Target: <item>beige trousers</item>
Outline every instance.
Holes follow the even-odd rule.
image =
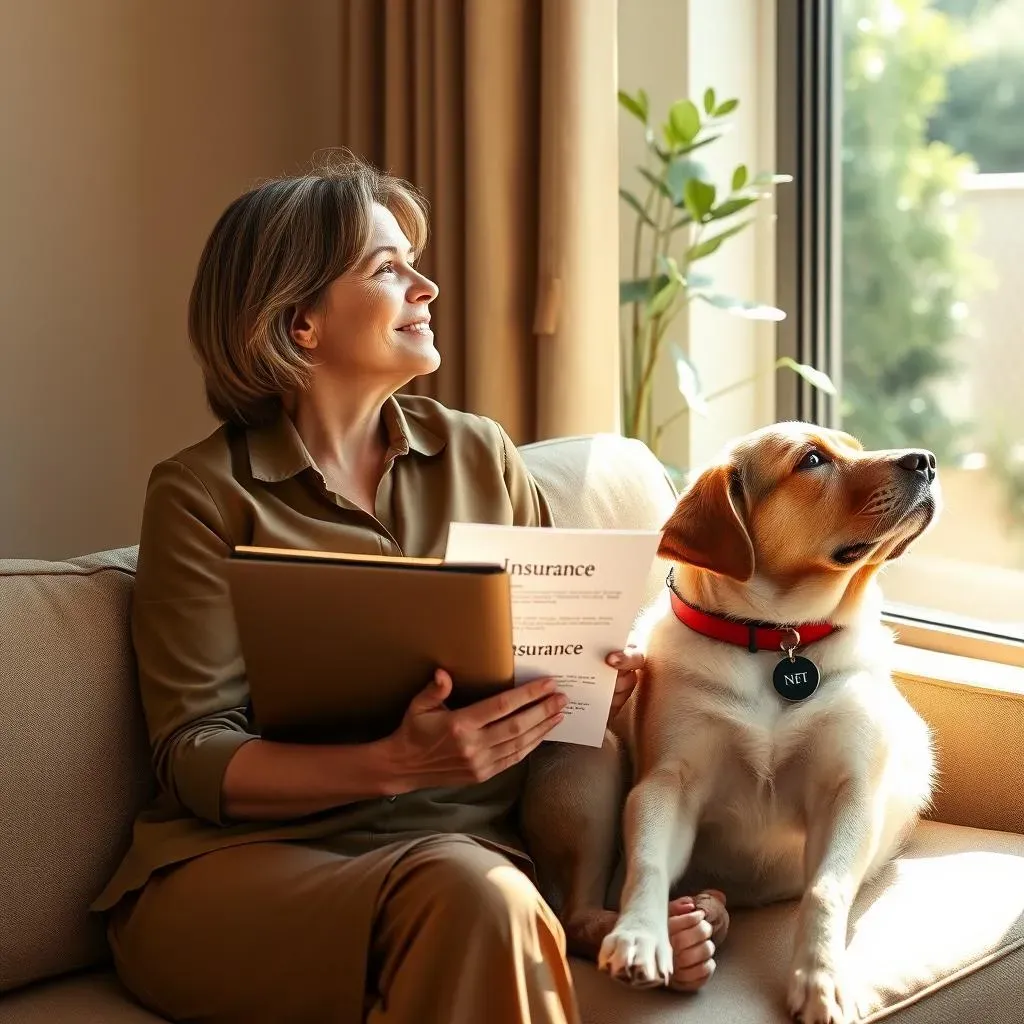
[[[502,855],[465,836],[451,835],[401,842],[354,858],[301,844],[257,843],[210,853],[152,878],[136,899],[122,902],[110,917],[108,932],[119,977],[140,1002],[169,1020],[225,1024],[565,1024],[580,1022],[561,927],[526,875]]]

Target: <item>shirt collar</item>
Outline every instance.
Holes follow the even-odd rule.
[[[253,478],[262,482],[277,483],[295,476],[307,468],[315,468],[315,464],[287,413],[281,407],[272,419],[263,424],[246,429],[251,471]]]
[[[251,471],[254,479],[269,483],[277,483],[292,478],[307,468],[318,469],[287,413],[281,407],[273,419],[262,425],[248,428],[247,437]],[[382,415],[388,434],[390,455],[404,455],[412,451],[427,456],[437,455],[444,447],[444,441],[420,422],[407,416],[398,399],[391,396],[383,406]]]
[[[410,417],[403,408],[400,399],[393,396],[385,404],[382,412],[389,435],[390,447],[400,454],[406,454],[411,450],[426,456],[435,456],[445,447],[445,442],[414,415]]]

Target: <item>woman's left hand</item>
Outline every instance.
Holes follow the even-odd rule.
[[[612,652],[606,659],[608,665],[618,670],[614,694],[610,710],[608,722],[612,721],[626,702],[637,684],[640,672],[644,666],[644,654],[631,644],[623,651]]]

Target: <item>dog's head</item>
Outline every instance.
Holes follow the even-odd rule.
[[[885,562],[899,557],[928,527],[940,506],[935,457],[920,449],[867,451],[851,435],[801,423],[783,423],[750,434],[731,445],[720,462],[705,470],[684,492],[664,528],[660,556],[739,583],[761,580],[776,597],[795,590],[841,591],[854,575],[866,582]]]

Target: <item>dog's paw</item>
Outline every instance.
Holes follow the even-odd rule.
[[[637,987],[664,987],[671,982],[673,971],[673,953],[666,927],[659,931],[647,928],[623,926],[619,924],[602,942],[598,959],[599,969],[608,973],[613,977]]]
[[[847,983],[838,971],[820,966],[797,967],[791,970],[788,992],[788,1007],[793,1020],[802,1024],[851,1024],[854,1019],[854,1003]]]

